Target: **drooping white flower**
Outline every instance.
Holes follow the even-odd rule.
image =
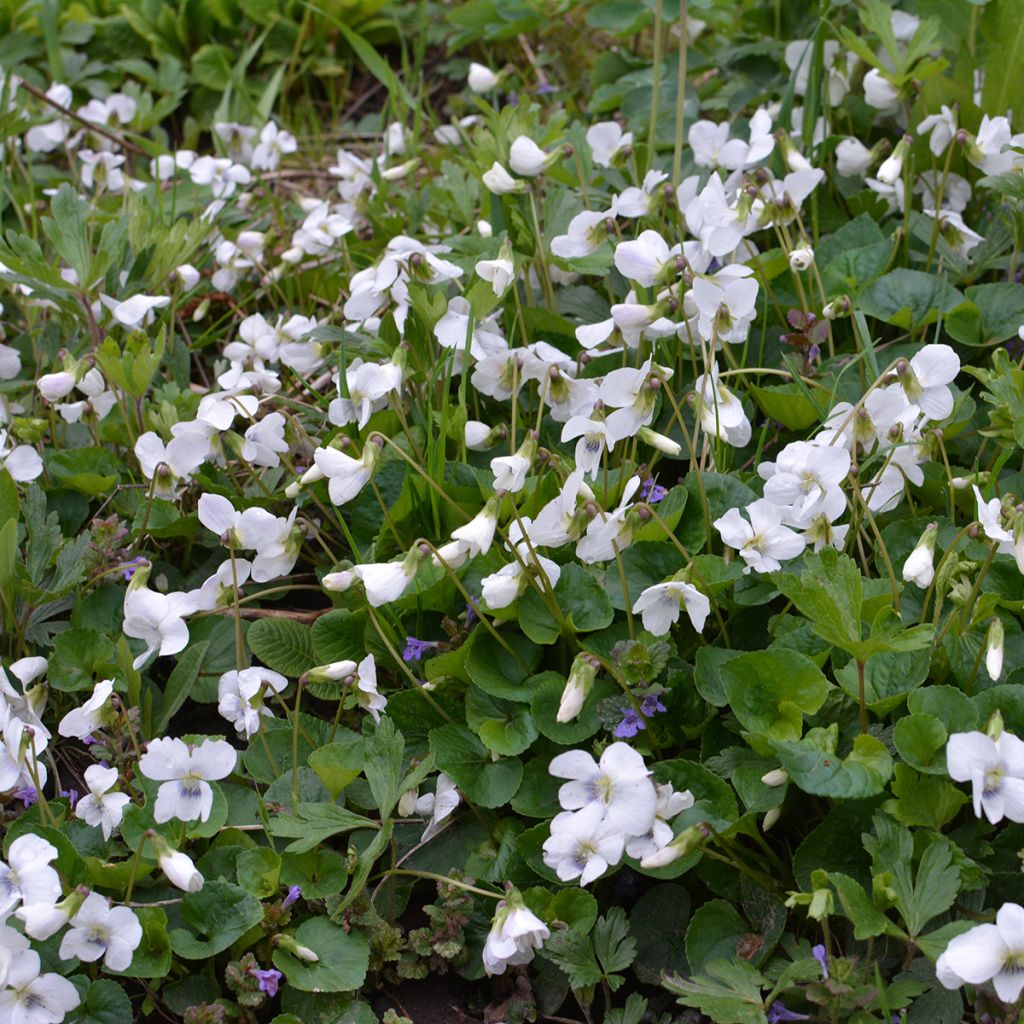
[[[654,820],[657,796],[650,775],[641,755],[626,743],[617,742],[609,745],[596,763],[591,755],[581,750],[573,750],[557,755],[549,764],[549,773],[555,777],[570,779],[559,788],[559,802],[566,810],[578,810],[594,804],[600,809],[606,824],[626,836],[647,834]]]
[[[593,162],[601,167],[610,168],[616,160],[633,142],[633,133],[624,131],[617,121],[607,121],[594,124],[589,127],[586,134],[586,140],[591,150]]]
[[[517,174],[528,177],[538,176],[552,164],[553,160],[558,158],[558,152],[549,155],[531,139],[525,135],[520,135],[512,143],[509,153],[509,163],[512,170]]]
[[[127,970],[142,939],[143,929],[135,913],[127,907],[119,906],[111,907],[109,901],[99,893],[93,892],[86,897],[83,905],[71,920],[69,930],[65,933],[58,953],[63,960],[77,958],[84,962],[94,962],[102,957],[106,967],[115,971]]]
[[[492,194],[501,195],[525,191],[528,187],[526,182],[513,178],[500,162],[495,161],[492,165],[482,176],[482,181],[485,186]]]
[[[197,745],[191,745],[178,738],[158,738],[151,741],[138,763],[138,769],[145,777],[162,783],[158,790],[153,815],[155,822],[161,823],[174,819],[185,821],[199,820],[204,822],[209,819],[213,803],[213,791],[209,783],[226,777],[234,770],[237,758],[236,750],[225,741],[208,739]]]
[[[486,66],[476,62],[470,62],[467,80],[468,87],[475,93],[482,94],[492,91],[498,86],[500,79],[499,75]]]
[[[364,447],[361,457],[356,459],[332,447],[316,448],[314,452],[314,461],[317,468],[328,481],[328,489],[331,502],[338,507],[354,499],[371,479],[381,450],[377,444],[369,442]]]
[[[430,819],[420,838],[420,844],[426,843],[441,831],[445,822],[461,802],[461,797],[453,780],[443,772],[439,772],[436,781],[435,792],[421,797],[416,801],[415,810],[420,814],[430,814]]]
[[[161,656],[179,653],[188,644],[189,634],[184,618],[195,610],[187,593],[175,592],[164,594],[150,590],[144,585],[147,572],[138,570],[125,593],[123,629],[126,636],[145,641],[146,650],[133,660],[133,667],[138,670],[155,651]]]
[[[731,508],[713,524],[720,534],[724,543],[737,550],[746,563],[745,573],[753,570],[759,573],[773,572],[781,568],[781,561],[797,557],[804,549],[805,541],[802,536],[782,524],[780,508],[767,499],[758,499],[747,506],[746,511],[750,522],[745,521],[737,508]]]
[[[7,429],[0,429],[0,464],[16,482],[29,482],[36,479],[43,471],[43,462],[37,451],[31,446],[26,444],[10,446],[8,433]]]
[[[202,889],[205,881],[204,877],[187,854],[173,849],[159,837],[152,840],[156,848],[159,866],[170,882],[178,888],[185,892],[196,892]]]
[[[367,424],[372,414],[386,407],[388,396],[393,392],[401,389],[403,372],[401,367],[392,360],[380,364],[354,359],[346,369],[345,380],[348,396],[340,395],[331,402],[328,412],[329,421],[337,426],[344,426],[355,421],[360,430]]]
[[[238,734],[250,739],[259,731],[261,717],[273,717],[271,710],[265,705],[264,698],[269,692],[280,693],[287,687],[288,681],[285,677],[262,666],[253,666],[247,669],[229,671],[222,674],[218,682],[218,714],[233,724]]]
[[[868,105],[883,113],[891,113],[899,109],[900,101],[900,92],[885,75],[877,68],[872,68],[865,75],[863,81],[864,97]]]
[[[537,448],[537,440],[531,432],[513,455],[496,457],[491,460],[490,464],[494,477],[494,490],[503,490],[516,495],[523,487]]]
[[[521,596],[529,584],[530,575],[538,575],[542,571],[552,588],[557,585],[561,572],[561,566],[542,555],[536,554],[536,562],[525,544],[519,544],[517,548],[520,559],[509,563],[496,572],[484,577],[481,582],[482,597],[487,608],[491,610],[498,610],[506,607]],[[523,524],[529,529],[531,524],[525,519]]]
[[[839,142],[835,149],[836,165],[837,172],[842,176],[861,177],[870,169],[874,159],[874,152],[856,138],[846,138]]]
[[[991,981],[1000,1000],[1009,1005],[1017,1002],[1024,987],[1024,907],[1014,903],[1004,903],[997,913],[995,924],[981,924],[953,938],[940,956],[936,966],[937,977],[945,988],[954,989],[964,984],[981,985]]]
[[[908,363],[903,360],[897,367],[897,376],[908,401],[917,406],[930,420],[942,421],[952,413],[954,402],[952,392],[948,386],[960,372],[960,359],[952,347],[937,342],[925,345]]]
[[[698,633],[702,631],[710,610],[709,599],[690,583],[680,580],[672,580],[646,587],[633,605],[632,612],[642,614],[643,628],[654,635],[665,635],[679,618],[681,611],[684,606],[693,627]]]
[[[378,692],[377,686],[376,663],[373,655],[369,654],[358,664],[354,688],[354,692],[358,705],[369,713],[378,725],[380,722],[380,712],[387,706],[387,699]]]
[[[627,480],[619,505],[610,513],[600,514],[590,521],[586,534],[577,543],[576,554],[579,559],[588,564],[603,561],[608,561],[616,557],[616,551],[623,551],[632,541],[634,524],[630,512],[632,499],[642,483],[638,475]]]
[[[932,153],[937,157],[942,155],[955,136],[958,128],[956,114],[949,106],[942,104],[940,113],[927,116],[917,125],[917,134],[922,135],[930,133],[929,146]]]
[[[79,707],[68,712],[58,725],[58,733],[65,737],[81,738],[87,736],[100,727],[104,719],[106,706],[113,691],[114,685],[112,680],[103,680],[97,683],[90,698]]]
[[[622,242],[616,246],[614,260],[615,266],[623,276],[646,288],[651,288],[661,281],[666,274],[675,271],[674,259],[680,252],[680,246],[671,247],[657,231],[645,230],[634,240]]]
[[[608,224],[614,225],[614,220],[610,218],[610,214],[597,211],[584,210],[572,218],[564,234],[556,236],[551,241],[551,252],[559,258],[568,259],[580,258],[597,252],[607,243],[609,236]]]
[[[1005,817],[1014,822],[1024,822],[1024,742],[1010,732],[1002,732],[997,739],[978,731],[951,734],[947,746],[947,768],[951,778],[959,782],[968,782],[972,784],[975,815],[979,817],[983,814],[994,825]]]
[[[267,171],[276,169],[279,165],[281,156],[296,152],[298,145],[294,136],[288,132],[279,128],[275,122],[269,121],[260,132],[259,142],[254,148],[251,159],[251,165],[254,169]]]
[[[709,342],[716,340],[733,344],[742,343],[745,339],[756,312],[756,301],[759,289],[758,282],[753,276],[751,268],[741,264],[732,264],[724,267],[712,276],[695,277],[691,293],[698,312],[697,329],[702,338]]]
[[[497,525],[497,516],[500,500],[497,496],[490,496],[479,513],[468,523],[452,531],[452,538],[463,543],[468,546],[470,558],[488,552],[491,546]]]
[[[485,970],[488,975],[502,975],[508,965],[519,965],[531,962],[536,952],[551,935],[546,925],[526,907],[518,893],[513,891],[508,900],[499,901],[482,953]]]
[[[126,794],[111,791],[118,781],[118,771],[115,767],[105,768],[101,765],[91,765],[84,771],[84,779],[89,792],[78,801],[75,807],[75,816],[93,827],[100,827],[105,839],[109,840],[115,828],[119,827],[123,816],[124,810],[131,798]]]
[[[923,589],[929,586],[934,578],[934,554],[938,531],[938,524],[930,524],[923,533],[917,544],[903,565],[902,574],[904,580],[914,582],[918,587]]]
[[[276,412],[271,412],[246,429],[241,450],[241,457],[252,465],[273,468],[280,465],[280,454],[289,451],[289,445],[284,438],[285,420],[284,416]]]
[[[742,448],[749,443],[752,431],[751,424],[737,395],[721,382],[717,363],[711,362],[710,373],[700,374],[693,384],[697,398],[696,411],[700,418],[701,429],[707,434],[718,438],[733,447]]]
[[[502,296],[514,279],[514,265],[511,255],[511,248],[504,244],[498,258],[491,260],[480,260],[475,265],[475,271],[480,278],[490,282],[495,296]]]
[[[148,321],[149,316],[154,310],[168,306],[170,302],[170,298],[166,296],[156,296],[136,295],[115,305],[112,310],[114,318],[123,325],[132,329],[138,328]]]
[[[353,567],[352,574],[363,582],[369,603],[374,607],[389,603],[401,597],[416,574],[425,554],[419,547],[412,547],[402,561],[360,564]]]

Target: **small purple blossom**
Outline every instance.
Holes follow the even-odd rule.
[[[288,892],[281,904],[282,909],[286,909],[294,904],[301,896],[301,887],[298,885],[293,885],[289,887]]]
[[[402,657],[405,662],[418,661],[429,651],[436,647],[437,643],[433,641],[426,641],[407,635],[406,642]]]
[[[652,504],[656,504],[664,499],[668,493],[666,488],[656,483],[653,478],[649,478],[643,482],[639,495],[640,500]]]
[[[80,738],[80,742],[85,745],[88,746],[98,743],[99,741],[96,737],[91,734],[89,734]]]
[[[779,1022],[800,1021],[805,1021],[811,1018],[807,1015],[801,1014],[788,1010],[781,1001],[776,1000],[767,1011],[767,1019],[770,1024],[779,1024]]]
[[[556,92],[556,87],[550,83],[546,82],[542,82],[534,90],[536,95],[547,95]]]
[[[505,99],[508,106],[515,108],[518,104],[518,99],[517,94],[513,92],[506,95]]]
[[[38,802],[38,793],[35,787],[31,786],[27,786],[13,792],[13,796],[17,799],[21,801],[26,809]]]
[[[77,803],[79,795],[77,790],[71,788],[69,789],[60,791],[60,796],[68,799],[70,804],[73,806]]]
[[[667,712],[667,708],[661,703],[659,694],[650,694],[642,700],[640,709],[643,716],[650,718],[657,714]]]
[[[646,729],[646,723],[641,715],[633,708],[625,708],[622,719],[613,732],[615,736],[622,739],[635,737],[639,731]]]
[[[281,972],[273,968],[264,970],[253,966],[249,968],[249,973],[258,980],[258,984],[259,990],[267,994],[268,996],[273,997],[277,994],[279,988],[279,984],[283,976]]]
[[[820,944],[812,947],[812,955],[819,963],[821,967],[823,979],[828,981],[829,975],[826,952],[824,945]]]
[[[475,600],[471,600],[466,606],[466,618],[465,625],[467,629],[474,622],[477,617],[476,610],[476,604]]]
[[[123,564],[122,568],[123,572],[123,576],[126,581],[130,581],[137,570],[148,562],[143,556],[138,556]]]

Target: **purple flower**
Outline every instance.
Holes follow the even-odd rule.
[[[651,504],[655,504],[663,500],[667,494],[667,489],[654,481],[654,478],[649,478],[643,482],[639,495],[640,500]]]
[[[270,969],[264,970],[253,966],[249,968],[249,973],[258,980],[258,984],[259,990],[271,997],[276,995],[278,991],[280,981],[283,977],[282,972],[275,969]]]
[[[535,95],[545,95],[550,94],[556,91],[556,87],[550,83],[545,82],[538,85],[535,89]]]
[[[148,561],[142,556],[137,556],[122,565],[124,579],[127,581],[131,580],[135,572]]]
[[[769,1024],[778,1024],[778,1022],[797,1021],[805,1021],[810,1019],[808,1015],[801,1014],[788,1010],[781,1001],[776,1000],[767,1011],[767,1017]]]
[[[476,608],[475,601],[471,600],[466,606],[466,619],[465,624],[467,629],[473,623],[476,618]]]
[[[812,947],[812,955],[819,963],[821,967],[823,979],[828,981],[829,975],[826,953],[824,945],[819,944]]]
[[[659,713],[664,713],[668,709],[661,703],[659,694],[651,694],[643,699],[640,710],[644,717],[650,718]]]
[[[35,787],[31,786],[27,786],[13,792],[13,796],[17,799],[21,801],[26,809],[38,802],[38,793]]]
[[[289,887],[288,892],[282,902],[282,909],[286,909],[294,904],[301,896],[301,887],[298,885],[293,885]]]
[[[420,640],[412,636],[407,635],[406,640],[406,645],[402,657],[405,662],[418,661],[429,651],[437,646],[437,642]]]
[[[638,732],[646,728],[646,724],[642,716],[634,708],[628,708],[624,710],[622,719],[613,732],[615,736],[622,739],[635,737]]]
[[[67,798],[72,806],[77,803],[79,794],[74,788],[71,788],[66,790],[61,790],[59,795],[62,797]]]
[[[516,93],[510,93],[506,95],[506,104],[514,108],[518,106],[518,98]]]

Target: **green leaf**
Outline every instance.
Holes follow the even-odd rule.
[[[316,774],[334,801],[362,771],[364,760],[365,740],[363,736],[346,730],[338,730],[342,738],[318,748],[310,753],[308,759],[309,766]]]
[[[788,429],[802,431],[821,422],[821,414],[799,385],[790,383],[779,385],[749,385],[748,390],[765,416],[780,423]]]
[[[768,1024],[760,988],[766,981],[755,966],[734,956],[728,959],[717,959],[708,964],[704,970],[687,979],[679,976],[667,977],[663,983],[682,1005],[695,1007],[717,1024]]]
[[[376,725],[373,734],[366,738],[364,746],[365,760],[364,772],[376,805],[383,819],[389,817],[402,794],[402,768],[405,745],[403,737],[389,718],[385,717]]]
[[[843,760],[833,752],[821,749],[807,738],[797,742],[774,742],[773,748],[781,763],[797,786],[805,792],[816,795],[848,799],[862,799],[881,792],[892,773],[893,762],[884,744],[873,736],[862,734],[854,739],[852,752]]]
[[[663,972],[687,971],[688,964],[685,954],[685,935],[690,916],[690,895],[684,887],[675,883],[661,883],[646,891],[633,906],[630,912],[630,927],[637,944],[637,957],[633,968],[641,981],[651,984],[659,984]],[[672,908],[667,914],[666,908]]]
[[[864,314],[905,329],[917,329],[935,322],[941,314],[949,312],[964,301],[964,295],[950,284],[947,276],[904,268],[898,268],[884,275],[862,291],[857,300],[858,307]]]
[[[995,282],[975,286],[965,289],[967,301],[951,313],[945,324],[946,330],[955,340],[968,345],[996,345],[1015,337],[1020,324],[1024,321],[1024,285],[1006,282]]]
[[[123,988],[114,981],[104,979],[90,983],[78,1008],[67,1019],[69,1024],[132,1024],[135,1018],[131,1003]]]
[[[192,74],[200,85],[218,92],[223,92],[231,82],[233,63],[233,52],[225,46],[211,43],[199,47],[192,56]]]
[[[520,703],[498,699],[473,686],[468,690],[466,702],[466,720],[470,728],[474,730],[487,747],[498,754],[513,756],[523,753],[537,739],[538,732],[529,708]]]
[[[570,623],[577,632],[588,632],[604,628],[612,622],[614,614],[608,595],[595,578],[574,562],[570,562],[563,568],[554,590],[555,597],[561,610],[569,619]]]
[[[183,706],[192,690],[198,676],[209,645],[208,641],[202,641],[191,646],[179,657],[174,669],[171,673],[164,691],[159,713],[153,717],[153,736],[163,736],[172,718]]]
[[[948,779],[919,774],[907,765],[899,764],[895,767],[892,791],[896,799],[885,802],[884,808],[905,826],[921,826],[939,830],[956,816],[961,807],[968,802],[968,796],[955,787]]]
[[[714,961],[723,958],[738,958],[741,950],[754,931],[751,926],[727,900],[715,899],[704,904],[693,913],[686,934],[686,956],[692,972],[699,973]],[[768,947],[761,943],[752,957],[743,956],[755,964],[760,963],[769,953]]]
[[[299,803],[296,814],[283,813],[273,816],[270,823],[271,835],[296,839],[285,848],[287,852],[303,853],[313,849],[338,833],[364,828],[377,829],[376,824],[370,820],[333,804],[313,803]]]
[[[619,907],[612,907],[606,916],[599,918],[592,932],[592,940],[597,959],[602,968],[604,980],[608,982],[610,988],[615,992],[626,979],[614,972],[625,971],[636,959],[636,943],[631,934],[625,911]]]
[[[776,649],[745,654],[724,663],[722,667],[726,694],[733,712],[747,733],[748,741],[756,752],[766,754],[771,751],[769,740],[799,740],[803,731],[803,714],[815,714],[820,709],[828,694],[831,685],[816,664],[804,655],[792,650]]]
[[[46,452],[45,466],[55,484],[75,490],[91,498],[103,496],[109,493],[118,480],[122,464],[110,450],[99,448],[79,448],[70,450]]]
[[[508,802],[515,793],[522,779],[523,767],[519,760],[511,758],[492,759],[490,753],[474,733],[459,725],[451,724],[431,730],[429,735],[430,747],[439,768],[447,773],[473,803],[486,808],[498,807]]]
[[[478,626],[469,642],[470,646],[466,662],[466,669],[472,681],[484,691],[496,697],[524,702],[532,700],[533,692],[522,684],[535,670],[541,659],[542,649],[518,633],[502,632],[502,637],[511,650],[512,654],[487,630]]]
[[[279,888],[281,857],[272,849],[265,847],[255,847],[240,851],[236,859],[236,876],[239,885],[259,899],[266,899],[276,894]]]
[[[287,886],[300,885],[304,898],[311,899],[322,899],[339,894],[344,888],[348,875],[344,856],[337,851],[321,848],[301,854],[283,852],[281,859],[281,884]]]
[[[825,640],[847,650],[861,641],[861,620],[862,586],[860,570],[852,559],[827,547],[821,553],[805,555],[803,571],[799,577],[791,573],[779,572],[772,574],[772,581],[782,594],[791,600],[801,613],[810,619],[816,633]]]
[[[940,719],[928,714],[911,714],[897,721],[893,733],[894,745],[901,756],[909,765],[921,772],[938,775],[946,775],[945,747],[948,737],[947,730]]]
[[[844,914],[854,926],[854,937],[861,941],[884,934],[888,934],[898,937],[906,937],[904,933],[877,908],[861,885],[848,875],[841,872],[828,872],[828,880],[837,892]]]
[[[220,880],[208,880],[198,892],[185,894],[181,906],[181,916],[193,931],[177,928],[170,932],[171,948],[180,956],[189,960],[205,960],[226,949],[238,938],[263,919],[263,908],[258,899],[237,885]]]
[[[247,641],[255,657],[270,669],[286,676],[297,678],[314,666],[312,630],[308,626],[291,619],[273,618],[263,618],[251,623],[247,635]]]
[[[897,824],[884,814],[879,813],[874,816],[875,835],[866,834],[861,837],[865,847],[871,855],[875,873],[886,877],[890,888],[894,891],[896,904],[910,937],[917,937],[930,920],[949,909],[956,897],[960,886],[960,871],[953,863],[952,847],[946,837],[935,835],[921,856],[916,875],[912,875],[914,843],[909,830]]]
[[[115,650],[112,642],[97,630],[72,628],[62,632],[55,638],[53,653],[50,658],[48,681],[57,690],[72,692],[92,688],[98,679],[110,677],[116,668]]]
[[[335,925],[322,916],[305,920],[295,931],[294,936],[298,943],[311,949],[320,959],[314,963],[306,963],[280,947],[275,949],[272,956],[275,966],[284,972],[289,984],[302,991],[311,992],[346,992],[358,990],[365,980],[369,963],[369,944],[360,932]]]
[[[576,991],[599,984],[604,974],[598,964],[592,943],[588,935],[575,929],[567,928],[553,932],[545,944],[542,953],[543,957],[555,963],[568,977],[571,988]]]
[[[51,217],[42,218],[43,229],[59,255],[77,274],[80,282],[90,282],[89,265],[90,257],[89,253],[87,220],[88,214],[88,204],[70,184],[62,183],[51,201]]]
[[[911,691],[922,684],[927,677],[930,660],[930,651],[882,651],[866,660],[864,672],[866,705],[880,715],[886,715],[901,705]],[[846,665],[835,671],[836,678],[846,693],[854,700],[859,700],[859,682],[856,662],[851,659]]]

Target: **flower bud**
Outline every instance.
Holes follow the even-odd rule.
[[[579,653],[574,660],[562,695],[556,719],[560,723],[566,723],[576,718],[580,712],[597,674],[599,663],[589,655]]]
[[[807,246],[792,250],[789,256],[789,264],[792,271],[797,272],[803,272],[809,269],[814,263],[814,252],[812,248]]]
[[[489,68],[477,62],[471,62],[467,78],[467,84],[474,93],[482,94],[494,90],[499,84],[500,76]]]
[[[784,785],[788,783],[790,777],[787,771],[781,767],[776,769],[771,770],[761,777],[761,782],[767,786],[772,787],[776,787]]]
[[[881,165],[877,173],[877,180],[886,185],[894,185],[901,177],[904,161],[908,153],[911,140],[909,136],[904,136],[897,145],[890,156]]]
[[[526,191],[528,187],[525,182],[514,178],[508,172],[499,162],[495,161],[489,170],[482,175],[482,181],[485,186],[492,194],[501,195]]]
[[[272,936],[272,943],[285,951],[290,953],[298,959],[306,963],[318,963],[320,958],[312,949],[299,943],[294,937],[285,933],[280,933]]]
[[[772,828],[777,823],[781,816],[781,807],[774,807],[766,813],[762,822],[762,831],[766,832]]]
[[[184,892],[198,892],[203,886],[205,880],[187,854],[173,849],[154,831],[148,835],[156,850],[159,866],[169,881]]]
[[[701,825],[695,825],[686,829],[678,835],[665,847],[641,859],[641,867],[645,869],[652,869],[664,867],[683,857],[704,842],[708,835],[707,829]]]
[[[681,446],[669,437],[653,430],[646,426],[639,428],[638,435],[639,439],[666,454],[672,456],[678,456],[682,450]]]
[[[308,671],[307,677],[310,682],[324,682],[341,681],[357,672],[357,663],[349,659],[345,659],[324,665],[315,667]]]
[[[1004,652],[1004,628],[1001,619],[995,617],[991,623],[987,635],[985,661],[986,669],[989,676],[994,682],[999,680],[1003,672]]]
[[[327,590],[333,592],[345,592],[352,584],[356,578],[352,571],[348,570],[344,570],[336,572],[329,573],[324,576],[321,581],[321,585]]]

